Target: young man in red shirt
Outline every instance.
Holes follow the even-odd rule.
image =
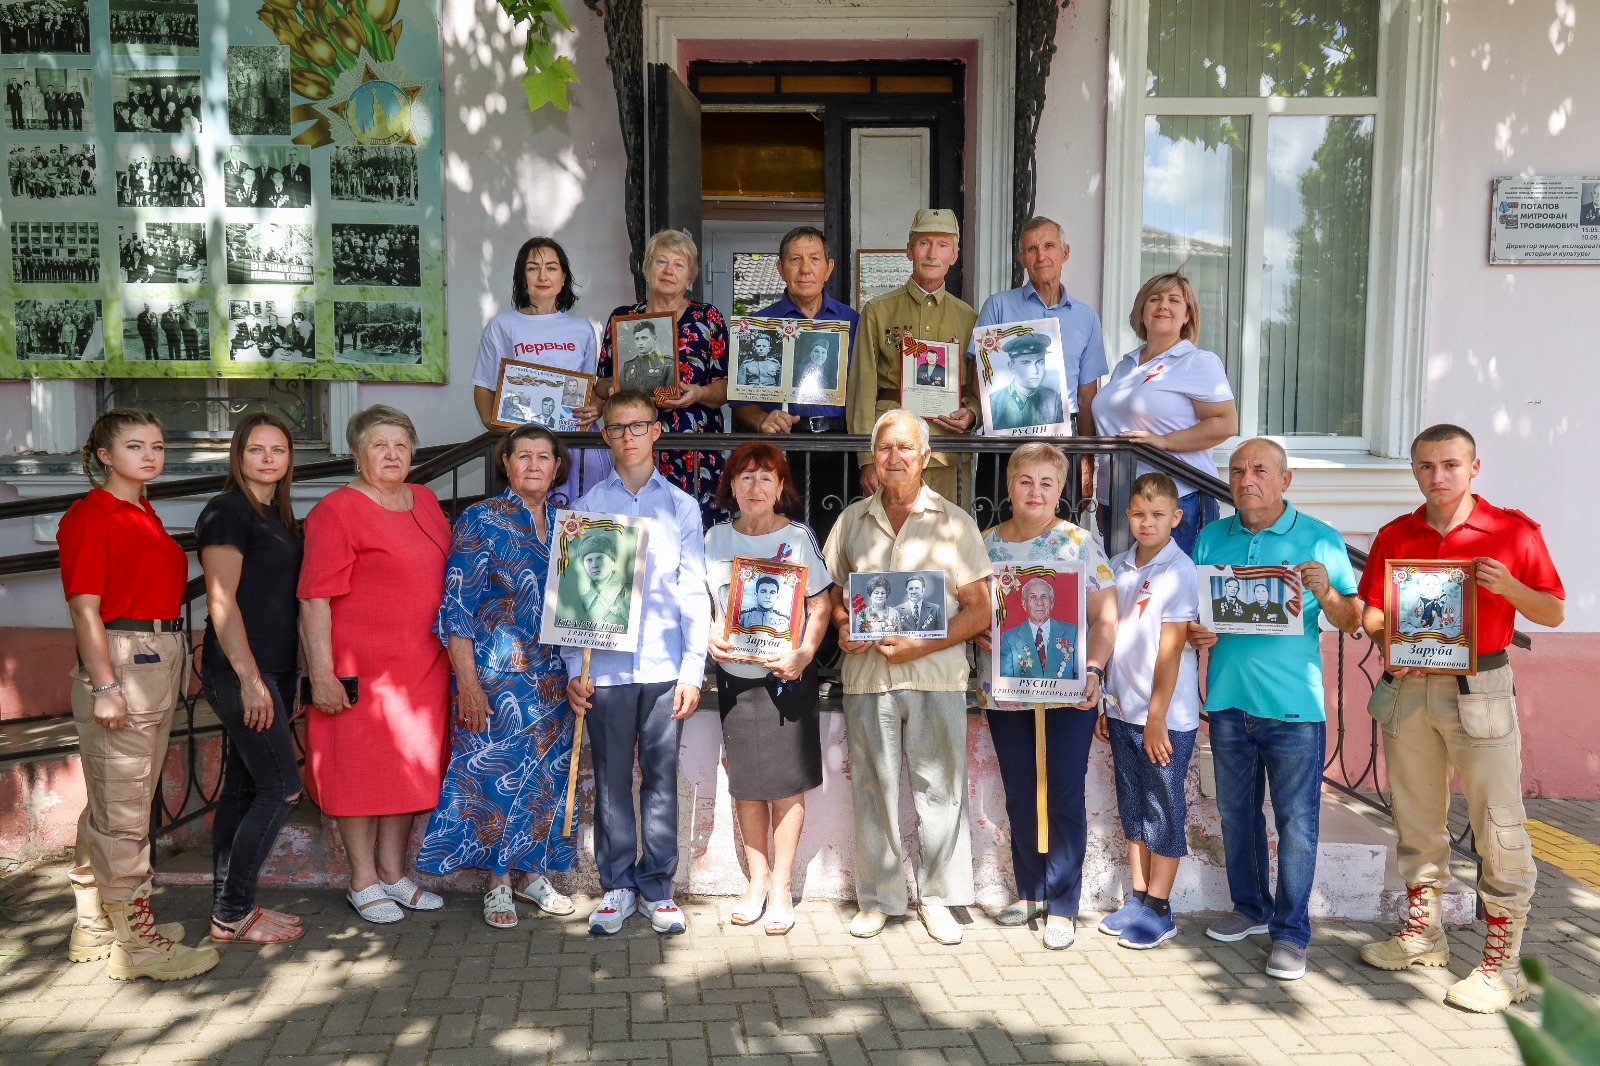
[[[1481,1013],[1499,1012],[1529,995],[1518,956],[1536,875],[1522,798],[1520,744],[1513,679],[1506,652],[1518,612],[1533,623],[1554,627],[1564,620],[1564,589],[1536,523],[1518,511],[1497,508],[1469,491],[1480,467],[1472,434],[1457,425],[1441,424],[1424,430],[1411,444],[1411,469],[1427,503],[1388,524],[1376,535],[1360,585],[1364,626],[1375,641],[1385,640],[1384,563],[1391,559],[1471,559],[1477,584],[1478,671],[1471,675],[1450,675],[1403,667],[1384,674],[1369,703],[1369,712],[1381,724],[1393,815],[1399,837],[1398,864],[1409,890],[1409,911],[1396,935],[1361,948],[1362,961],[1380,969],[1399,970],[1413,965],[1448,966],[1449,953],[1442,922],[1441,894],[1449,875],[1448,814],[1451,772],[1459,776],[1480,858],[1479,890],[1489,924],[1481,964],[1446,993],[1446,1003]]]

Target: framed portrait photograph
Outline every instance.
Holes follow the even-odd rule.
[[[615,386],[617,390],[636,389],[658,401],[677,399],[681,393],[676,354],[677,344],[676,316],[670,312],[618,315],[610,321]]]
[[[960,373],[961,351],[956,343],[924,340],[905,335],[901,347],[901,407],[923,417],[940,417],[948,415],[960,407]]]
[[[798,328],[792,341],[792,357],[788,360],[785,381],[789,391],[788,400],[795,403],[838,406],[844,404],[850,332],[849,323],[842,321],[805,320],[794,323]]]
[[[593,390],[594,376],[574,371],[507,359],[502,364],[494,402],[495,424],[509,429],[533,423],[557,432],[577,432],[583,428],[574,413],[575,409],[586,406]]]
[[[990,693],[993,699],[1058,705],[1079,700],[1085,691],[1085,592],[1084,565],[1080,562],[1057,566],[1032,562],[996,564],[992,589],[994,612],[990,628],[991,652]]]
[[[854,306],[858,311],[874,298],[904,287],[912,277],[912,265],[904,247],[892,249],[858,249],[855,254],[854,289]]]
[[[1388,560],[1385,564],[1384,607],[1386,632],[1385,669],[1414,668],[1443,673],[1469,674],[1477,671],[1477,622],[1476,585],[1473,560]]]
[[[790,320],[750,317],[739,317],[729,323],[729,374],[728,395],[731,400],[767,402],[783,402],[788,399],[784,387],[784,369],[794,323]]]
[[[541,623],[541,641],[547,644],[627,652],[637,651],[640,635],[647,519],[565,510],[557,510]]]
[[[945,571],[878,572],[851,573],[848,578],[849,634],[853,641],[876,640],[890,636],[943,637],[947,635],[948,604]]]
[[[1197,569],[1199,588],[1199,622],[1217,634],[1297,636],[1304,632],[1300,581],[1294,570],[1285,566],[1255,565],[1199,565]]]
[[[1058,322],[1052,318],[980,328],[974,332],[977,380],[986,434],[1012,436],[1064,436],[1072,433],[1068,416],[1070,404],[1064,397],[1066,375]]]
[[[745,557],[734,557],[724,616],[724,635],[732,649],[731,658],[759,663],[791,651],[798,645],[804,629],[807,571],[806,566]]]

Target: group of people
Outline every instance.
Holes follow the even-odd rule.
[[[53,87],[42,90],[35,82],[13,78],[8,80],[6,87],[6,102],[10,119],[10,128],[14,130],[38,129],[83,131],[84,94],[75,85],[60,91]]]
[[[121,11],[113,9],[110,16],[111,39],[115,44],[195,49],[199,46],[198,15],[179,12],[155,11]]]
[[[57,301],[30,301],[18,306],[15,321],[17,357],[21,360],[37,360],[78,359],[83,356],[98,326],[98,308],[94,301],[61,300]]]
[[[201,224],[165,224],[153,223],[145,225],[143,232],[125,229],[119,239],[118,261],[122,281],[131,284],[147,284],[196,281],[196,275],[203,272],[206,264],[205,229]]]
[[[197,525],[209,612],[206,688],[233,741],[216,843],[212,942],[282,943],[302,935],[297,919],[255,903],[255,880],[283,818],[304,787],[338,824],[350,862],[349,903],[365,921],[387,924],[445,904],[409,877],[405,849],[416,817],[429,819],[415,869],[484,871],[483,920],[500,929],[518,923],[518,903],[563,916],[576,909],[549,879],[577,860],[563,802],[575,728],[586,728],[595,777],[594,857],[604,895],[587,918],[593,934],[614,934],[636,913],[665,935],[687,929],[674,897],[678,858],[677,767],[683,721],[698,709],[712,658],[727,771],[750,877],[731,920],[783,936],[796,924],[791,881],[809,792],[821,783],[819,659],[826,642],[839,649],[854,821],[855,937],[871,937],[912,908],[900,821],[901,759],[910,775],[917,833],[916,914],[936,943],[959,943],[975,893],[968,805],[968,693],[976,676],[1006,795],[1017,898],[994,917],[1003,926],[1040,921],[1048,948],[1074,943],[1086,846],[1085,775],[1094,736],[1110,743],[1130,874],[1126,903],[1097,926],[1128,949],[1154,949],[1178,934],[1169,901],[1186,842],[1184,783],[1204,713],[1213,754],[1231,910],[1205,929],[1219,942],[1267,935],[1266,974],[1289,981],[1305,974],[1325,741],[1319,622],[1386,641],[1382,568],[1386,558],[1473,558],[1482,620],[1477,675],[1386,674],[1369,707],[1382,729],[1410,905],[1401,930],[1360,950],[1366,964],[1390,969],[1449,962],[1439,898],[1448,875],[1447,780],[1459,773],[1479,842],[1489,933],[1480,964],[1446,996],[1467,1010],[1496,1011],[1527,994],[1517,955],[1534,879],[1519,793],[1519,749],[1507,647],[1516,613],[1547,626],[1562,621],[1564,592],[1535,523],[1472,495],[1476,442],[1460,426],[1434,425],[1412,443],[1412,468],[1427,503],[1380,531],[1359,587],[1340,534],[1290,503],[1291,468],[1280,444],[1256,437],[1233,449],[1227,474],[1235,514],[1221,521],[1196,488],[1150,469],[1138,473],[1123,516],[1135,547],[1108,559],[1097,532],[1058,517],[1086,473],[1050,442],[1022,443],[1005,464],[1010,516],[984,533],[955,499],[954,457],[938,463],[937,436],[973,428],[972,406],[926,420],[862,385],[898,372],[894,331],[961,336],[979,317],[936,283],[955,258],[953,221],[925,211],[911,234],[912,283],[866,306],[849,375],[853,397],[842,414],[736,409],[768,434],[833,431],[870,411],[858,498],[823,537],[792,517],[804,493],[778,441],[658,453],[666,428],[709,429],[725,398],[726,333],[717,310],[685,300],[695,249],[682,233],[656,234],[645,253],[648,298],[615,313],[674,312],[682,396],[664,403],[636,389],[607,387],[577,417],[600,426],[611,467],[570,506],[646,523],[633,647],[585,653],[539,639],[556,516],[552,490],[567,483],[573,460],[560,436],[535,423],[510,430],[495,455],[508,487],[447,523],[432,492],[407,480],[417,434],[404,412],[378,405],[353,415],[346,434],[358,475],[297,522],[288,506],[293,443],[271,415],[250,416],[233,436],[228,484]],[[62,520],[62,573],[83,660],[74,694],[86,754],[113,742],[132,760],[86,761],[90,799],[81,824],[74,957],[110,957],[112,977],[191,977],[217,961],[150,917],[144,812],[182,673],[176,634],[183,568],[141,491],[161,470],[160,425],[146,413],[119,409],[100,417],[85,447],[85,466],[105,479]],[[1186,278],[1162,274],[1143,285],[1129,321],[1144,341],[1098,388],[1098,316],[1059,289],[1060,227],[1034,220],[1018,249],[1030,283],[988,301],[996,321],[1049,312],[1063,320],[1079,421],[1201,462],[1238,425],[1219,360],[1195,346],[1201,308]],[[997,564],[1081,564],[1087,596],[1074,643],[1086,688],[1069,706],[1020,705],[991,695],[990,656],[1027,654],[989,642]],[[511,310],[491,321],[473,380],[485,421],[497,351],[560,366],[595,358],[603,382],[612,353],[575,317],[571,264],[557,242],[535,237],[518,253]],[[735,556],[805,564],[804,617],[794,647],[762,662],[745,662],[720,634]],[[1280,637],[1213,632],[1200,623],[1197,564],[1280,566],[1303,590],[1296,631]],[[922,585],[888,612],[941,616],[929,632],[856,639],[847,592],[851,575],[942,571],[942,597]],[[784,241],[785,298],[762,313],[799,319],[846,315],[820,288],[833,264],[814,230]],[[1042,660],[1054,640],[1053,595],[1027,587],[1018,633]],[[303,783],[289,747],[296,663],[303,663],[307,753]],[[607,547],[574,547],[597,613],[606,588]],[[1273,882],[1263,806],[1269,789],[1278,838]],[[1046,772],[1047,827],[1037,825],[1039,770]],[[1035,762],[1035,728],[1046,733],[1048,763]]]
[[[331,236],[336,285],[371,285],[414,288],[420,284],[419,230],[414,226],[348,224],[334,226]]]
[[[195,134],[202,132],[202,113],[197,78],[192,89],[171,83],[136,85],[130,83],[125,98],[113,104],[113,130],[120,133],[172,133]]]
[[[29,0],[29,2],[11,2],[0,8],[0,52],[8,54],[43,53],[87,54],[89,39],[89,18],[87,0]]]
[[[348,202],[414,204],[417,200],[417,153],[411,148],[387,146],[360,146],[356,147],[334,147],[330,164],[330,187],[333,200]]]
[[[177,155],[156,155],[151,157],[135,156],[128,159],[124,168],[117,172],[117,207],[204,207],[204,186],[200,170],[188,157]]]
[[[301,208],[309,206],[311,194],[310,168],[304,162],[279,166],[264,165],[254,168],[243,160],[234,157],[223,166],[226,201],[230,207]]]
[[[12,196],[33,199],[52,199],[95,195],[95,155],[94,145],[60,145],[52,146],[13,146],[8,157],[8,175]]]
[[[233,319],[233,330],[230,340],[230,357],[236,359],[251,355],[270,361],[279,361],[287,359],[314,359],[316,353],[314,324],[305,310],[294,310],[287,325],[282,324],[276,311],[268,309],[263,322],[251,313]]]
[[[190,301],[171,300],[164,311],[157,312],[153,303],[146,300],[135,318],[135,326],[142,345],[142,358],[146,360],[158,359],[196,361],[209,358],[209,353],[202,349],[200,321]],[[161,352],[161,339],[165,339],[165,356]]]
[[[48,252],[15,252],[12,257],[14,281],[22,282],[58,282],[91,283],[99,281],[100,259],[97,247],[93,252],[84,252],[73,249],[60,254]]]

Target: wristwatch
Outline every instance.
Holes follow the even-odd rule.
[[[1087,672],[1095,674],[1100,681],[1104,683],[1105,677],[1105,672],[1101,667],[1091,664],[1086,667]]]

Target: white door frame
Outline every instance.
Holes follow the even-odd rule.
[[[681,42],[701,40],[751,40],[794,41],[798,32],[809,42],[846,41],[969,41],[977,43],[977,61],[967,70],[975,104],[967,120],[975,126],[975,187],[971,189],[963,245],[973,294],[987,295],[1010,286],[1015,78],[1015,7],[1009,0],[923,0],[915,5],[898,2],[856,6],[827,6],[808,0],[644,0],[644,63],[666,63],[687,79],[680,67]]]

